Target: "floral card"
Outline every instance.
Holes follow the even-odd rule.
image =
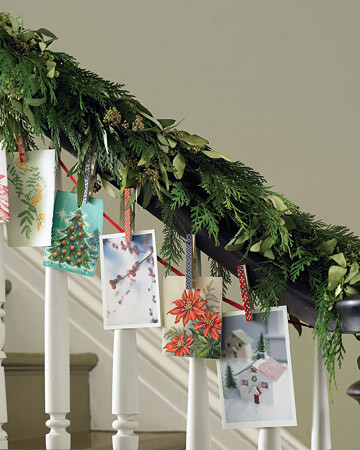
[[[160,327],[159,289],[157,267],[157,260],[155,236],[154,229],[133,233],[131,242],[125,243],[125,233],[120,233],[101,236],[101,270],[103,303],[104,329],[110,329],[154,327]]]
[[[185,277],[176,277],[170,276],[164,279],[164,295],[163,305],[164,315],[162,339],[163,354],[182,357],[191,357],[216,359],[220,358],[220,344],[222,321],[222,277],[195,277],[193,289],[185,289]]]
[[[7,173],[6,158],[6,151],[0,148],[0,223],[4,223],[9,221],[9,208],[8,187]]]
[[[54,209],[51,245],[45,249],[43,265],[49,267],[76,273],[88,276],[94,276],[99,250],[99,237],[102,232],[103,220],[103,200],[99,199],[91,198],[79,208],[77,202],[77,195],[62,191],[57,191]]]
[[[51,238],[52,216],[54,201],[55,157],[55,150],[43,150],[26,152],[26,162],[21,162],[18,153],[7,153],[7,168],[9,195],[9,201],[11,212],[11,221],[7,225],[8,245],[13,247],[34,246],[45,246],[50,244]]]
[[[223,425],[223,429],[232,429],[244,427],[271,427],[296,426],[296,415],[287,316],[287,311],[285,305],[277,308],[272,308],[267,320],[263,322],[263,313],[254,313],[252,322],[246,321],[245,312],[235,312],[224,314],[223,321],[223,330],[221,342],[221,358],[217,363]]]

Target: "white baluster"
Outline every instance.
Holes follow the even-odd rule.
[[[2,365],[2,360],[6,358],[6,356],[2,349],[5,341],[5,326],[3,319],[5,315],[5,311],[3,308],[6,299],[5,288],[5,272],[4,249],[4,230],[5,224],[1,223],[0,226],[0,449],[7,449],[8,447],[7,433],[2,428],[3,424],[7,422],[7,411],[6,392],[4,367]]]
[[[321,347],[318,351],[318,339],[317,336],[315,340],[314,357],[314,385],[313,408],[313,415],[311,441],[311,450],[327,450],[331,449],[330,417],[329,411],[328,386],[327,371],[323,359],[323,353]]]
[[[258,445],[258,450],[281,450],[281,444],[280,427],[275,427],[273,428],[263,428],[259,430]]]
[[[186,448],[186,450],[211,450],[211,441],[209,421],[209,402],[208,385],[206,360],[202,359],[190,358],[189,365],[188,403],[187,410]],[[201,276],[201,256],[200,252],[196,247],[195,252],[195,276]]]
[[[112,413],[118,417],[112,424],[113,428],[118,432],[112,437],[113,447],[114,450],[137,450],[139,437],[133,433],[138,427],[138,423],[135,419],[138,414],[138,386],[137,361],[136,330],[132,329],[114,330],[113,367],[112,394]]]
[[[50,419],[46,421],[46,426],[50,428],[50,432],[46,436],[46,448],[52,450],[69,450],[71,446],[71,436],[65,429],[70,425],[70,421],[66,419],[66,415],[70,410],[70,378],[69,355],[69,325],[67,289],[67,276],[66,272],[46,267],[45,271],[45,412],[50,415]],[[56,189],[61,189],[61,174],[59,169],[57,176],[56,185]]]

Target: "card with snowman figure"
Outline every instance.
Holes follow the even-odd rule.
[[[106,235],[100,236],[100,252],[103,306],[104,328],[108,329],[160,327],[159,289],[155,235],[154,230],[147,230],[133,233],[131,241],[126,243],[125,233]]]
[[[263,313],[254,313],[252,322],[246,321],[244,312],[233,312],[224,314],[221,347],[221,358],[217,363],[223,425],[223,429],[233,429],[245,427],[272,427],[293,426],[297,425],[289,340],[289,336],[286,306],[272,308],[267,320],[263,321]]]

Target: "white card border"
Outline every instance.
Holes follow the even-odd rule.
[[[223,429],[256,428],[281,427],[297,426],[297,422],[295,402],[294,387],[291,357],[289,331],[287,315],[287,306],[271,307],[270,312],[278,311],[282,311],[283,314],[284,330],[288,368],[290,388],[291,414],[292,418],[288,420],[261,421],[229,423],[226,422],[225,409],[220,363],[221,359],[217,360],[217,369],[219,388],[220,403],[221,407],[222,423]],[[245,315],[245,312],[241,311],[235,311],[233,312],[223,313],[223,318],[233,316],[238,316]],[[256,313],[262,313],[259,311],[253,311]]]
[[[159,319],[157,323],[149,323],[143,324],[139,323],[135,324],[119,325],[107,325],[106,293],[105,295],[107,285],[105,279],[103,275],[105,272],[104,260],[103,241],[104,239],[119,238],[125,238],[125,232],[116,233],[105,235],[100,235],[100,255],[101,277],[102,295],[103,317],[104,330],[129,329],[146,328],[161,327],[162,325],[159,288],[159,282],[157,260],[154,263],[154,270],[156,285],[156,290],[158,319]],[[138,235],[151,234],[153,239],[153,243],[154,255],[157,256],[156,245],[155,232],[154,228],[149,230],[143,230],[131,233],[135,236]]]

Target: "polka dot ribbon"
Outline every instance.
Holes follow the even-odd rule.
[[[192,235],[187,233],[186,238],[186,269],[185,273],[186,279],[186,289],[191,289],[192,287],[192,264],[193,260],[192,251]]]
[[[245,314],[246,321],[251,321],[253,320],[250,306],[249,301],[248,286],[247,282],[246,269],[245,265],[238,265],[237,268],[238,277],[240,285],[240,290],[244,306]]]
[[[124,216],[125,228],[125,240],[128,244],[131,240],[131,209],[130,207],[126,209],[125,210]],[[127,204],[130,198],[130,189],[125,189],[124,194],[124,208],[126,208],[126,204]]]

